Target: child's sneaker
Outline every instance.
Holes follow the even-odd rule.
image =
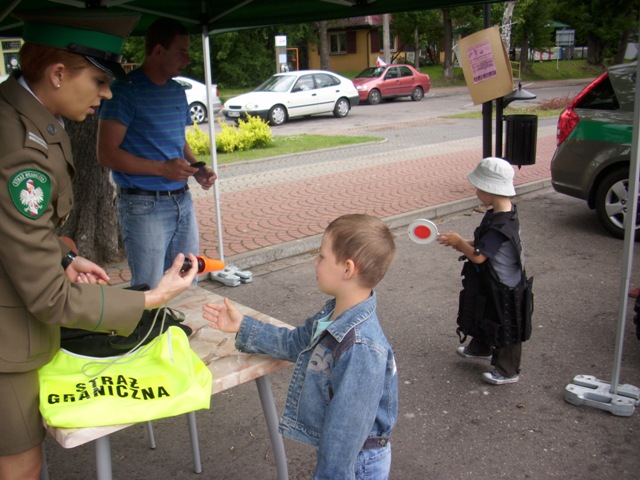
[[[466,346],[461,346],[457,348],[456,353],[460,356],[464,358],[471,359],[487,360],[491,360],[492,356],[477,355],[473,354],[468,351]]]
[[[482,378],[485,382],[496,385],[501,385],[506,384],[515,383],[519,381],[519,375],[515,375],[511,377],[504,376],[497,371],[497,369],[493,369],[492,371],[483,373]]]

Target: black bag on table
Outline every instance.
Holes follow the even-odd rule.
[[[191,328],[183,324],[184,314],[176,310],[166,307],[162,307],[151,310],[144,310],[141,319],[132,333],[126,337],[118,335],[73,328],[61,327],[61,348],[77,354],[95,357],[105,357],[122,355],[139,345],[145,345],[164,332],[171,326],[176,326],[182,329],[188,337],[192,332]],[[146,285],[130,286],[129,290],[145,291],[150,288]]]

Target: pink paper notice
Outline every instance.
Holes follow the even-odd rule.
[[[489,39],[469,46],[467,54],[473,77],[474,84],[477,84],[497,76],[497,69],[494,60]]]

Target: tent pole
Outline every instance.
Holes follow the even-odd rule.
[[[616,334],[616,345],[614,355],[614,365],[611,384],[611,393],[617,394],[623,345],[626,314],[628,299],[627,295],[633,263],[633,246],[635,242],[635,221],[637,217],[638,196],[639,190],[638,184],[640,171],[639,142],[640,130],[640,90],[638,83],[640,72],[640,62],[637,62],[636,85],[633,124],[633,136],[630,169],[629,174],[627,210],[625,216],[625,228],[622,273],[619,298],[619,309],[618,328]]]
[[[210,39],[206,24],[202,26],[202,37],[205,77],[205,82],[207,90],[207,101],[208,119],[212,168],[218,177],[213,186],[217,230],[218,250],[219,259],[226,263],[224,253],[224,245],[223,243],[220,194],[220,180],[218,170],[217,154],[215,138],[215,120],[213,110],[213,99],[211,95],[212,75],[210,48]],[[252,272],[245,270],[240,270],[237,266],[226,265],[223,270],[208,273],[211,280],[220,282],[227,286],[233,287],[252,282]],[[206,9],[204,2],[203,3],[203,9]]]
[[[217,155],[215,137],[215,120],[213,110],[213,101],[211,93],[212,80],[209,37],[206,26],[207,25],[203,25],[202,32],[202,43],[204,60],[205,78],[205,82],[207,89],[207,102],[208,120],[212,166],[213,171],[218,175],[218,170]],[[224,261],[224,248],[222,234],[222,228],[220,206],[220,196],[219,183],[220,181],[219,176],[213,186],[218,242],[218,252],[220,261]]]

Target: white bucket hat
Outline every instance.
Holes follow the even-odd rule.
[[[468,181],[476,188],[489,193],[502,196],[511,197],[517,195],[513,186],[514,171],[513,167],[506,160],[495,157],[490,157],[482,159],[474,170],[467,175]]]

